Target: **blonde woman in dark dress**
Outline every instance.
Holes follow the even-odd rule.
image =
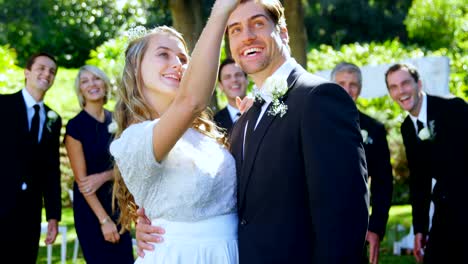
[[[81,67],[75,82],[76,91],[82,111],[68,122],[65,138],[65,144],[75,178],[74,187],[74,197],[73,201],[75,226],[85,260],[88,264],[115,263],[133,263],[134,259],[130,233],[119,234],[117,225],[118,213],[113,213],[112,207],[113,161],[109,151],[109,146],[113,138],[113,132],[112,113],[104,108],[110,86],[109,80],[103,71],[93,66],[86,65]]]

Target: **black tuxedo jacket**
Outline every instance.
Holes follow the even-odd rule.
[[[358,112],[352,100],[341,87],[308,73],[298,65],[288,77],[289,90],[283,99],[288,108],[287,113],[282,117],[265,114],[256,128],[248,146],[243,147],[244,130],[252,109],[242,115],[233,128],[231,136],[231,148],[236,161],[238,181],[239,245],[240,263],[314,263],[318,264],[331,263],[360,263],[368,222],[368,201],[366,183],[367,176],[365,159],[358,122]]]
[[[0,208],[0,221],[12,218],[15,212],[23,215],[15,215],[14,219],[25,217],[40,227],[42,206],[44,202],[47,220],[52,218],[60,221],[61,213],[61,196],[59,150],[59,140],[61,125],[60,116],[54,121],[48,119],[47,112],[51,109],[45,105],[46,118],[42,132],[42,137],[40,143],[34,147],[29,131],[28,119],[24,100],[21,91],[16,93],[7,95],[0,95],[0,109],[3,125],[0,131],[0,163],[2,187],[0,198],[4,202]],[[27,184],[27,188],[24,192],[21,188],[23,182]],[[27,207],[22,207],[25,205],[21,201],[27,201]]]
[[[439,220],[443,220],[445,228],[449,228],[458,232],[462,231],[467,235],[466,226],[466,191],[468,184],[468,106],[465,101],[459,98],[448,99],[427,95],[427,114],[428,124],[433,123],[434,135],[433,139],[421,141],[417,136],[412,120],[407,116],[401,127],[410,173],[410,198],[412,203],[414,232],[427,234],[429,222],[429,209],[431,198],[434,202],[435,208],[433,220],[433,227],[439,224]],[[437,182],[431,195],[432,178],[436,178]],[[462,238],[466,242],[466,236]]]
[[[368,133],[368,138],[364,143],[368,172],[370,179],[372,213],[369,222],[369,230],[379,235],[380,239],[383,239],[386,230],[386,226],[388,218],[388,214],[391,204],[393,185],[392,167],[390,161],[390,153],[386,136],[386,130],[383,124],[361,112],[359,112],[361,130],[366,130]]]
[[[214,117],[214,121],[216,122],[219,127],[226,129],[226,131],[229,133],[231,131],[233,124],[233,122],[230,115],[229,111],[226,107],[218,111]]]

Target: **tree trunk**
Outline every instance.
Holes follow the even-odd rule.
[[[284,3],[287,26],[290,40],[289,44],[291,48],[292,55],[296,60],[300,64],[307,70],[307,37],[305,28],[304,23],[304,15],[303,6],[301,0],[285,0]]]
[[[201,3],[199,0],[170,0],[169,5],[171,13],[173,20],[173,27],[183,34],[184,38],[187,43],[190,52],[192,51],[201,32],[204,24],[202,20]]]
[[[202,31],[205,24],[202,17],[202,9],[200,0],[170,0],[170,8],[173,20],[173,27],[183,34],[184,38],[191,53]],[[216,94],[216,90],[211,99],[209,108],[210,107],[215,114],[218,108],[218,104]]]

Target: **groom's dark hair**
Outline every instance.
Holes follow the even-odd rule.
[[[262,6],[267,12],[269,16],[272,20],[276,26],[282,27],[286,27],[286,21],[285,17],[284,8],[280,1],[278,0],[240,0],[240,4],[248,2],[253,1]]]

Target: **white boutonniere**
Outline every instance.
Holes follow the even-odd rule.
[[[112,121],[108,126],[108,132],[112,134],[116,133],[118,128],[118,126],[116,122],[114,121],[116,120],[112,120]]]
[[[51,131],[51,127],[53,123],[57,120],[58,116],[58,114],[51,110],[50,109],[47,113],[47,119],[46,128],[47,128],[50,133]]]
[[[434,140],[435,136],[435,122],[436,121],[432,120],[428,122],[428,127],[425,127],[419,131],[418,136],[422,141],[429,140]]]
[[[361,130],[361,135],[363,139],[363,143],[366,144],[371,144],[373,143],[373,139],[368,135],[368,131],[366,130]]]
[[[282,118],[286,113],[289,107],[280,99],[285,95],[288,90],[287,80],[281,76],[272,76],[267,78],[263,86],[261,93],[268,97],[272,98],[272,105],[268,112],[269,115],[277,115],[279,114]]]

